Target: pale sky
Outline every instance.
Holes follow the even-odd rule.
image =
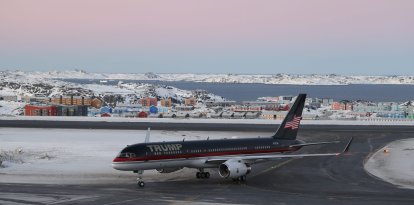
[[[83,69],[89,72],[124,72],[141,73],[145,72],[168,73],[244,73],[271,74],[276,73],[307,74],[316,73],[398,75],[414,75],[414,0],[216,0],[150,0],[146,1],[132,0],[37,0],[33,1],[11,0],[0,0],[0,70],[15,69],[34,71]]]

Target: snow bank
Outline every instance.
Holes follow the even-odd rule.
[[[364,168],[371,174],[388,182],[405,188],[414,189],[414,160],[413,162],[414,154],[414,139],[406,139],[393,142],[382,148],[370,157],[366,163],[365,162]]]

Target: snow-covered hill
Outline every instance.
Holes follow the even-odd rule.
[[[361,84],[414,84],[414,76],[348,76],[331,74],[327,75],[314,74],[308,75],[275,74],[273,75],[256,75],[234,74],[166,74],[144,73],[90,73],[80,70],[76,70],[72,71],[60,71],[38,72],[10,71],[6,71],[0,72],[2,76],[5,72],[9,75],[24,76],[30,76],[31,79],[66,79],[70,78],[74,79],[113,79],[136,80],[148,80],[171,81],[211,82],[218,83],[252,83],[275,84],[286,84],[309,85],[338,85]]]
[[[32,96],[37,95],[48,97],[63,95],[77,95],[103,97],[106,95],[116,95],[123,99],[137,99],[145,97],[172,98],[173,102],[178,102],[182,101],[186,98],[194,96],[200,100],[214,100],[219,101],[224,99],[222,97],[209,93],[200,94],[199,91],[183,90],[170,86],[160,85],[156,85],[145,83],[123,83],[121,82],[116,85],[90,84],[81,84],[66,82],[59,79],[65,78],[91,78],[102,77],[103,74],[89,74],[82,71],[48,72],[33,72],[11,71],[0,71],[0,95]]]

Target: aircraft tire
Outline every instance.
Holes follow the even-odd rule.
[[[239,179],[241,182],[245,182],[247,177],[245,176],[247,175],[244,175],[239,178]]]

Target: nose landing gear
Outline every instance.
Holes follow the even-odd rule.
[[[142,188],[142,187],[146,186],[145,185],[144,181],[142,181],[138,180],[137,185]]]
[[[142,176],[144,171],[142,170],[137,170],[133,172],[138,174],[137,181],[137,186],[141,188],[143,188],[145,185],[144,181],[142,180]]]

